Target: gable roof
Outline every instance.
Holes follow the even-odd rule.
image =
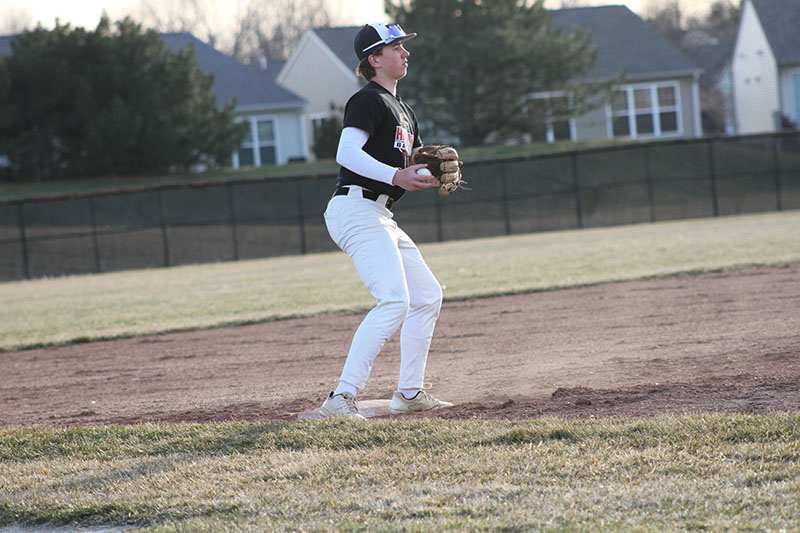
[[[703,69],[703,73],[700,78],[700,82],[702,86],[713,86],[719,79],[722,73],[729,67],[735,43],[733,40],[728,42],[700,44],[686,47],[685,53],[698,65]]]
[[[632,79],[666,75],[679,76],[689,75],[701,70],[676,47],[646,22],[623,5],[606,6],[563,9],[551,12],[553,26],[562,30],[563,34],[569,34],[576,26],[590,31],[592,43],[599,49],[595,65],[587,77],[595,79],[609,78],[617,73],[625,65],[627,79]]]
[[[165,45],[172,50],[179,50],[193,44],[197,62],[201,69],[214,75],[213,91],[216,95],[218,104],[223,104],[235,97],[237,108],[268,107],[272,108],[296,106],[301,107],[307,104],[305,100],[294,93],[276,84],[271,75],[257,68],[243,64],[233,57],[219,51],[188,33],[166,33],[161,35]]]
[[[701,70],[688,57],[642,19],[623,5],[563,9],[550,11],[553,26],[568,35],[576,26],[590,31],[592,43],[598,47],[598,56],[594,67],[587,77],[594,79],[610,78],[625,65],[628,79],[634,79],[657,75],[690,75]],[[355,70],[358,62],[353,50],[353,41],[360,26],[331,28],[317,28],[313,30],[332,52],[351,70]],[[782,0],[788,2],[797,0]]]
[[[215,74],[212,89],[216,95],[217,105],[223,105],[235,97],[237,108],[280,108],[303,107],[308,104],[303,98],[275,83],[273,74],[242,63],[230,56],[219,51],[188,33],[166,33],[161,35],[165,46],[172,50],[179,50],[193,44],[198,65],[204,72]],[[12,55],[11,42],[16,36],[0,36],[0,57]],[[275,66],[273,72],[279,71],[279,66]]]
[[[0,36],[0,57],[12,55],[11,41],[14,39],[15,35],[11,35],[7,36]]]
[[[796,0],[751,0],[760,21],[778,65],[783,65],[800,63],[800,29],[800,2]]]
[[[361,26],[349,26],[347,27],[319,27],[312,30],[335,55],[347,66],[350,71],[354,71],[358,65],[358,60],[354,52],[353,43],[356,35]]]
[[[266,70],[263,70],[275,81],[283,66],[286,64],[286,60],[268,60],[266,64]]]

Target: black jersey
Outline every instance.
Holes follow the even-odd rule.
[[[418,124],[414,111],[400,97],[394,95],[376,82],[369,82],[349,99],[345,107],[343,127],[353,127],[366,131],[370,137],[362,149],[372,157],[388,165],[399,168],[404,168],[413,148],[421,145],[418,133]],[[405,193],[404,189],[362,176],[342,166],[338,178],[338,186],[358,185],[375,192],[388,195],[397,200]]]

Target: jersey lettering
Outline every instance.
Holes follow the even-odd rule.
[[[409,156],[411,155],[413,147],[413,142],[410,132],[402,125],[397,125],[396,130],[394,148],[399,149],[404,155]]]

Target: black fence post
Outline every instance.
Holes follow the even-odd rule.
[[[92,237],[94,257],[94,269],[95,273],[100,273],[101,271],[100,257],[96,216],[96,209],[94,199],[94,197],[88,197],[90,218],[92,229]]]
[[[301,250],[302,255],[307,253],[306,233],[303,206],[303,200],[301,186],[301,181],[296,181],[296,191],[299,229]]]
[[[713,211],[713,216],[715,217],[719,216],[719,210],[718,195],[716,183],[716,171],[714,155],[714,139],[708,139],[708,150],[709,166],[711,190]]]
[[[573,152],[571,155],[573,186],[575,198],[576,220],[578,229],[583,229],[582,209],[580,195],[580,190],[578,174],[577,159],[577,153]]]
[[[228,204],[232,238],[234,260],[239,261],[238,232],[235,205],[232,187],[231,183],[226,183],[225,186],[227,193]]]
[[[18,221],[22,258],[22,263],[24,279],[30,279],[29,255],[27,245],[26,231],[23,208],[24,208],[24,203],[18,203]]]
[[[506,173],[505,169],[506,165],[502,162],[500,162],[500,175],[502,187],[502,196],[505,230],[506,235],[511,235],[510,203]]]
[[[645,169],[645,173],[647,188],[647,193],[649,208],[649,212],[650,222],[655,222],[656,219],[655,214],[655,205],[653,187],[653,181],[650,157],[650,149],[648,145],[644,146]]]
[[[434,197],[434,204],[435,214],[437,233],[437,242],[444,242],[443,233],[443,224],[441,212],[441,204],[440,195],[437,193]]]
[[[781,179],[780,156],[781,137],[775,137],[773,140],[774,173],[776,193],[776,207],[778,211],[782,211],[782,196]]]
[[[170,267],[169,252],[169,247],[167,227],[167,214],[166,201],[164,195],[164,189],[159,189],[158,193],[159,197],[160,211],[161,221],[162,237],[164,261],[164,267]]]

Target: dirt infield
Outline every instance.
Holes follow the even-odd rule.
[[[759,413],[800,408],[800,265],[796,264],[591,286],[582,288],[444,303],[431,351],[427,376],[433,394],[457,403],[456,407],[426,415],[440,418],[642,416],[664,413],[729,412]],[[65,426],[156,421],[291,420],[301,411],[317,406],[338,379],[350,339],[363,314],[342,313],[231,328],[196,331],[0,354],[0,426]],[[399,340],[393,337],[377,360],[364,399],[388,398],[394,388],[399,361]]]

